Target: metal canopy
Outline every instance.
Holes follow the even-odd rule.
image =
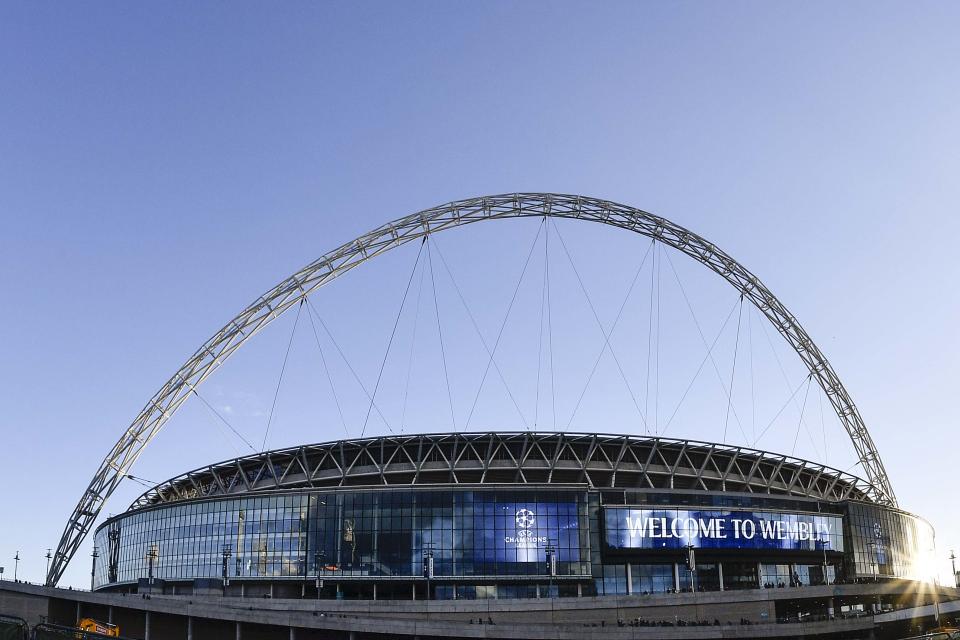
[[[535,193],[518,193],[474,198],[445,204],[395,220],[333,250],[286,279],[260,297],[213,335],[153,396],[103,460],[67,522],[46,578],[47,585],[55,585],[94,523],[106,501],[129,472],[143,450],[193,390],[224,363],[234,351],[289,308],[320,287],[374,257],[406,243],[449,228],[487,220],[532,217],[571,218],[601,223],[639,233],[684,253],[720,275],[761,311],[793,348],[827,396],[853,444],[868,481],[867,496],[878,503],[896,507],[896,498],[877,450],[859,412],[831,365],[796,319],[756,276],[709,241],[663,218],[632,207],[600,199],[574,195]]]
[[[798,458],[743,447],[689,440],[613,434],[521,431],[395,435],[312,444],[271,451],[220,462],[187,472],[149,489],[134,501],[128,511],[192,500],[244,496],[274,491],[343,488],[373,488],[442,485],[536,485],[579,485],[597,489],[711,491],[809,498],[833,502],[868,499],[869,483],[843,471]]]

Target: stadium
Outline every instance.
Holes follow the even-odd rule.
[[[372,438],[298,447],[228,461],[183,474],[147,491],[124,514],[108,519],[96,532],[95,543],[101,562],[95,576],[97,589],[137,591],[143,585],[168,594],[191,595],[196,585],[231,595],[352,599],[451,599],[572,597],[800,587],[883,579],[926,580],[933,548],[933,530],[923,519],[873,501],[863,480],[822,465],[765,452],[708,443],[612,435],[520,432],[516,433],[458,433]]]
[[[127,637],[275,639],[416,637],[582,638],[585,632],[611,638],[896,637],[940,625],[960,615],[960,591],[936,583],[934,530],[923,518],[901,509],[878,450],[855,404],[829,362],[797,320],[757,277],[714,244],[668,220],[626,205],[577,195],[521,193],[458,200],[397,219],[327,253],[267,291],[210,337],[151,398],[103,459],[65,526],[42,587],[5,581],[0,587],[0,610],[28,621],[75,626],[81,619],[117,625]],[[396,433],[266,450],[203,466],[147,488],[124,512],[99,520],[103,507],[122,482],[132,478],[134,464],[175,413],[231,355],[287,310],[310,310],[308,296],[367,261],[410,242],[425,246],[432,234],[485,221],[507,219],[574,220],[630,231],[693,259],[734,288],[741,311],[748,305],[790,346],[804,368],[802,385],[818,387],[831,410],[851,443],[856,463],[846,470],[741,444],[651,436],[629,420],[588,432],[537,429]],[[93,542],[90,592],[56,587],[89,535]],[[610,336],[596,317],[607,349]]]

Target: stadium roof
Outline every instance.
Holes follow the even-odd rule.
[[[130,509],[188,500],[293,489],[443,485],[576,485],[588,488],[701,490],[800,497],[831,501],[856,500],[870,501],[871,487],[867,481],[837,469],[798,458],[738,446],[646,436],[523,431],[395,435],[303,445],[220,462],[179,475],[150,489],[135,500]]]

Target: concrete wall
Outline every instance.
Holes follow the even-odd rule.
[[[0,613],[21,618],[25,620],[32,626],[48,620],[50,600],[41,594],[29,593],[13,590],[3,589],[4,583],[0,583]]]
[[[430,638],[567,638],[579,640],[586,638],[778,638],[823,634],[846,638],[869,637],[877,626],[873,616],[850,619],[798,624],[770,624],[738,625],[740,618],[773,622],[775,607],[787,597],[814,600],[827,596],[854,597],[894,589],[896,585],[850,585],[796,589],[538,600],[422,601],[348,601],[246,598],[95,593],[0,583],[0,613],[24,612],[33,625],[46,616],[53,622],[72,624],[80,614],[119,624],[125,637],[155,640],[237,640],[237,626],[239,622],[241,640],[335,640],[413,637]],[[701,627],[618,627],[617,620],[640,617],[649,620],[719,620],[736,624]],[[960,597],[956,590],[941,589],[941,597]],[[960,612],[960,600],[950,604]]]

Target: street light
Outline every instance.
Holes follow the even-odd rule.
[[[148,549],[146,557],[148,561],[148,582],[151,587],[154,583],[154,564],[159,555],[157,546],[153,543]]]
[[[45,582],[46,580],[46,576],[49,576],[49,569],[50,561],[52,557],[52,550],[48,548],[46,555],[45,554],[46,562],[46,567]]]
[[[323,582],[320,571],[323,566],[324,566],[326,553],[325,550],[321,550],[314,553],[314,562],[315,578],[317,594],[317,599],[320,599],[321,595],[321,590],[323,587]]]
[[[955,563],[956,558],[955,554],[953,550],[952,550],[949,558],[951,561],[953,579],[955,584],[955,588],[960,587],[960,581],[958,581],[958,576]]]
[[[17,551],[14,558],[15,562],[15,566],[14,581],[16,582],[18,579],[18,566],[20,559],[19,555],[19,551]]]
[[[696,591],[695,576],[696,568],[695,545],[691,544],[686,545],[687,553],[687,564],[690,580],[691,592],[695,593]]]
[[[432,548],[429,547],[423,550],[423,574],[427,581],[427,600],[431,599],[430,581],[434,576],[434,554]]]
[[[226,589],[229,584],[228,560],[232,556],[231,545],[227,544],[222,544],[222,569],[223,591],[226,596]]]
[[[98,550],[95,545],[91,553],[92,558],[91,581],[91,591],[95,590],[94,589],[95,583],[95,579],[97,560],[99,556]]]
[[[549,577],[548,584],[548,597],[552,597],[552,590],[553,580],[557,573],[557,567],[556,548],[552,542],[549,542],[545,549],[547,569]]]
[[[868,542],[866,545],[870,550],[871,570],[873,578],[875,582],[879,581],[879,571],[878,550],[878,543],[874,542]]]

